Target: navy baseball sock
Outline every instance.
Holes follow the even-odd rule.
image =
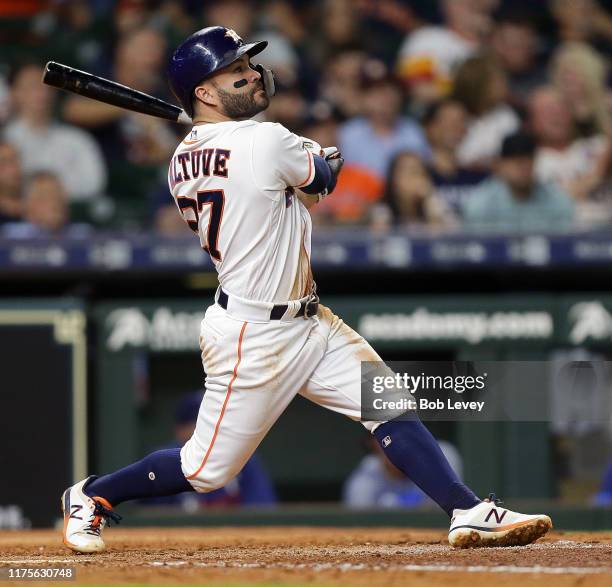
[[[193,488],[186,479],[181,469],[180,448],[174,448],[156,451],[137,462],[127,466],[113,473],[96,478],[86,485],[84,492],[91,497],[97,496],[104,497],[114,506],[124,501],[149,497],[158,497],[176,494],[187,491],[193,491]]]
[[[434,437],[415,414],[414,419],[388,421],[380,425],[373,433],[389,460],[444,510],[451,518],[453,509],[469,509],[482,501],[467,487],[463,484],[452,469]]]

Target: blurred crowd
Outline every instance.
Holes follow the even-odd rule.
[[[496,232],[612,229],[612,96],[608,63],[612,50],[612,0],[297,0],[26,0],[18,2],[0,1],[0,231],[13,236],[71,232],[84,235],[94,228],[156,230],[165,235],[189,233],[174,208],[166,183],[168,158],[188,128],[56,91],[40,83],[46,60],[61,61],[173,102],[164,75],[169,54],[187,35],[204,26],[223,24],[249,40],[268,39],[269,47],[258,58],[276,72],[278,93],[263,116],[325,146],[338,145],[347,160],[335,193],[311,211],[319,225],[361,226],[377,233],[397,229],[437,231],[458,230]]]

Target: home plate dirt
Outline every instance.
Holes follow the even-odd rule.
[[[120,529],[114,527],[104,532],[109,551],[96,555],[76,555],[62,546],[60,536],[56,531],[0,532],[0,568],[70,566],[76,568],[77,583],[173,583],[232,585],[262,584],[287,585],[359,585],[392,587],[396,585],[467,586],[534,584],[606,586],[612,585],[612,533],[554,533],[528,547],[457,550],[449,548],[443,531],[375,528],[316,528],[294,527],[182,529],[174,528]]]

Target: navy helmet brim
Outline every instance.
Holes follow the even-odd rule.
[[[226,67],[246,54],[251,57],[260,53],[267,47],[268,43],[267,41],[260,41],[243,45],[236,50],[227,55],[217,66],[216,71],[225,67]]]

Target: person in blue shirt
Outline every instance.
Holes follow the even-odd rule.
[[[503,142],[500,155],[495,163],[493,176],[479,185],[471,196],[465,200],[463,207],[464,229],[481,232],[551,232],[566,231],[572,229],[574,217],[574,206],[570,197],[554,185],[537,181],[534,175],[534,158],[536,146],[533,137],[527,133],[519,132],[506,137]]]
[[[599,492],[594,497],[593,501],[594,505],[612,507],[612,461],[610,461],[604,474]]]
[[[145,505],[179,506],[191,511],[204,507],[253,506],[274,506],[277,502],[277,497],[271,480],[258,456],[254,453],[238,475],[224,487],[208,493],[187,492],[171,496],[143,499],[138,503]],[[191,437],[195,426],[203,396],[203,391],[194,391],[183,395],[180,400],[175,413],[175,442],[162,448],[180,448]]]
[[[390,74],[383,63],[373,60],[364,64],[361,81],[364,115],[350,119],[341,126],[338,131],[339,147],[347,165],[359,166],[381,180],[385,178],[391,161],[399,151],[411,151],[428,160],[430,155],[428,144],[421,128],[417,123],[401,114],[403,102],[403,89],[400,81]]]
[[[458,218],[461,214],[461,209],[466,199],[470,197],[474,191],[475,187],[488,177],[489,173],[482,170],[473,169],[462,166],[457,155],[458,149],[466,135],[468,126],[468,113],[464,105],[453,98],[447,98],[430,105],[425,111],[421,119],[428,141],[431,152],[431,159],[428,165],[428,171],[434,186],[436,195]]]
[[[352,508],[412,508],[428,505],[434,505],[432,501],[403,473],[392,464],[387,458],[379,445],[368,438],[367,444],[371,451],[363,458],[344,483],[342,494],[342,501],[345,506]],[[457,450],[451,443],[444,441],[439,441],[440,448],[454,471],[461,479],[463,470],[462,458]]]

